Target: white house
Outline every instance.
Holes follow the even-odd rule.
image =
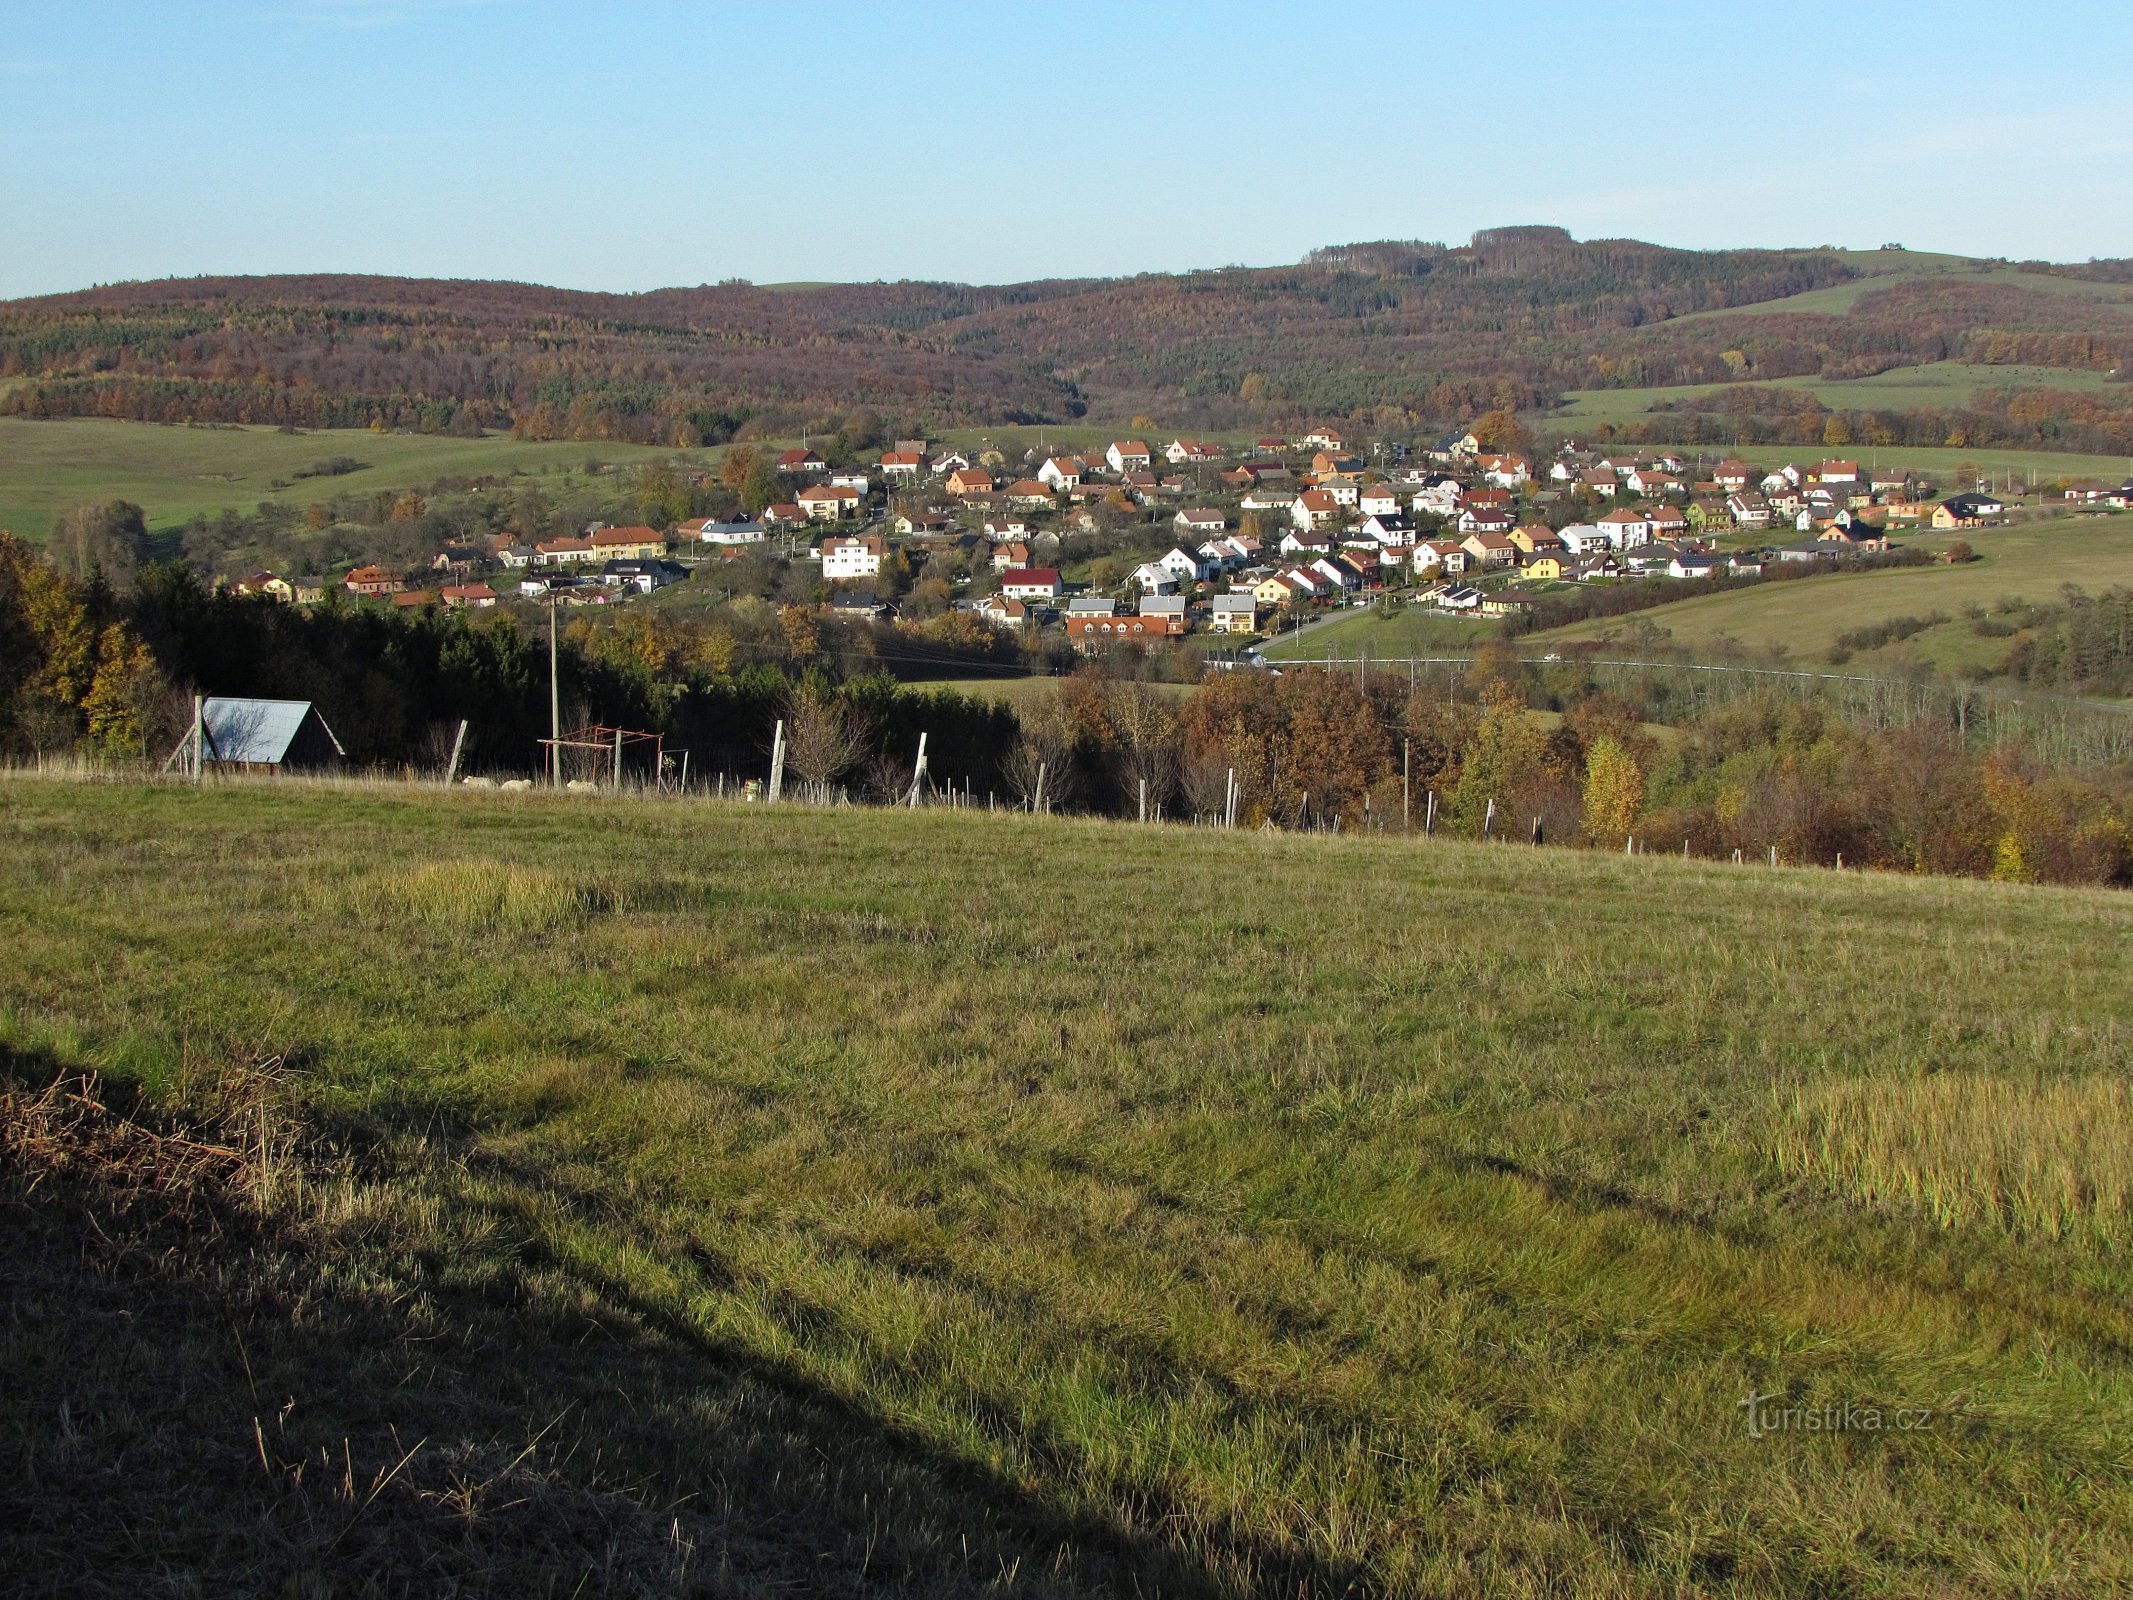
[[[685,543],[691,541],[724,546],[734,546],[761,543],[766,539],[766,530],[760,521],[721,522],[710,517],[682,522],[677,528],[677,538]]]
[[[1180,547],[1174,547],[1156,563],[1183,583],[1197,582],[1205,575],[1204,568],[1197,556]]]
[[[1026,567],[1007,570],[1001,577],[1001,593],[1010,598],[1022,600],[1048,600],[1058,598],[1062,591],[1060,575],[1056,569]]]
[[[1624,551],[1636,548],[1648,542],[1652,535],[1651,522],[1642,512],[1625,507],[1608,513],[1598,519],[1598,525],[1610,534],[1616,549]]]
[[[1608,531],[1594,524],[1569,524],[1557,531],[1557,536],[1572,556],[1585,556],[1603,554],[1613,549],[1614,538]]]
[[[1206,536],[1220,535],[1226,529],[1226,518],[1218,508],[1189,508],[1180,510],[1173,519],[1175,526],[1184,534]]]
[[[1136,567],[1128,581],[1146,593],[1165,594],[1177,592],[1180,580],[1174,572],[1158,563],[1150,562]]]
[[[1048,457],[1036,473],[1037,480],[1061,492],[1072,490],[1080,485],[1085,471],[1085,465],[1079,457]]]
[[[1228,633],[1257,633],[1259,603],[1252,594],[1239,590],[1213,597],[1211,623],[1212,631]]]
[[[1292,518],[1299,529],[1310,531],[1337,520],[1341,513],[1341,504],[1335,496],[1324,488],[1312,488],[1296,498],[1292,511]]]
[[[1152,455],[1148,444],[1137,440],[1114,441],[1108,446],[1105,458],[1112,471],[1120,473],[1136,470],[1147,470],[1152,464]]]
[[[834,537],[823,541],[820,551],[824,579],[835,581],[874,577],[880,574],[885,548],[883,540],[877,536]]]
[[[1358,494],[1357,509],[1365,516],[1396,516],[1402,511],[1398,493],[1388,485],[1378,484],[1364,489]]]

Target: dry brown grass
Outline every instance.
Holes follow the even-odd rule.
[[[1985,1226],[2021,1234],[2122,1246],[2133,1236],[2133,1090],[2124,1079],[2085,1077],[2032,1084],[1969,1073],[1946,1073],[1910,1080],[1854,1078],[1795,1090],[1785,1102],[1772,1154],[1788,1171],[1817,1178],[1870,1205],[1898,1207],[1927,1215],[1944,1227]]]

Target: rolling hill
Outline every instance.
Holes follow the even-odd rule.
[[[207,279],[124,284],[0,305],[0,411],[29,415],[436,429],[512,426],[526,438],[626,439],[661,445],[714,443],[739,429],[816,431],[859,405],[915,427],[1152,417],[1169,427],[1238,427],[1295,416],[1367,415],[1410,427],[1510,405],[1544,417],[1565,393],[1793,381],[1842,384],[1909,367],[2022,367],[2025,388],[2063,372],[2086,406],[2039,413],[2090,428],[2122,409],[2096,393],[2098,376],[2133,361],[2133,290],[2117,263],[2070,267],[1830,250],[1686,251],[1633,241],[1576,241],[1558,228],[1491,229],[1464,246],[1389,243],[1328,248],[1293,266],[988,286],[918,283],[754,286],[736,283],[622,296],[513,284],[329,276]]]

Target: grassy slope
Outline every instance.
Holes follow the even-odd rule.
[[[607,1509],[592,1531],[542,1516],[556,1594],[650,1523],[713,1592],[1204,1591],[1628,1594],[2106,1594],[2133,1580],[2133,1311],[2123,1256],[1864,1203],[1844,1171],[1784,1172],[1770,1154],[1794,1094],[1845,1083],[1900,1107],[1917,1086],[2123,1083],[2133,901],[2121,896],[1366,839],[1282,839],[978,816],[800,812],[386,791],[112,789],[0,783],[0,1037],[160,1085],[236,1052],[288,1054],[299,1113],[371,1150],[348,1180],[278,1192],[297,1289],[205,1291],[179,1329],[98,1313],[111,1291],[19,1295],[0,1350],[18,1384],[1,1433],[0,1561],[80,1593],[182,1568],[253,1572],[258,1589],[437,1580],[513,1518],[515,1471]],[[1819,1404],[1941,1407],[1929,1432],[1747,1435],[1738,1401],[1752,1391]],[[178,1291],[152,1251],[133,1258],[141,1316]],[[415,1440],[426,1441],[367,1520],[355,1502]],[[354,1488],[316,1527],[298,1514],[344,1476]]]
[[[2056,598],[2061,584],[2073,583],[2092,591],[2133,583],[2133,515],[2093,519],[2067,519],[2003,529],[1974,530],[1964,535],[1981,558],[1959,567],[1902,568],[1793,581],[1689,599],[1639,614],[1670,630],[1679,644],[1698,644],[1724,633],[1754,647],[1780,641],[1796,653],[1824,652],[1840,633],[1902,615],[1922,616],[1936,609],[1954,614],[1966,602],[1989,606],[2007,595],[2042,601]],[[1596,636],[1628,625],[1629,618],[1586,622],[1532,636],[1536,644]]]
[[[626,444],[573,442],[523,443],[502,435],[476,440],[335,430],[286,435],[273,428],[183,428],[97,419],[32,420],[0,418],[0,526],[40,543],[58,512],[73,504],[100,499],[129,499],[144,506],[154,530],[180,525],[194,513],[279,499],[301,504],[343,492],[367,492],[425,484],[447,475],[499,475],[571,471],[592,460],[623,463],[668,456],[709,460],[716,452],[676,452]],[[365,470],[338,477],[302,480],[278,490],[270,486],[322,459],[345,454],[367,464]]]
[[[1764,387],[1810,390],[1824,406],[1847,410],[1952,410],[1966,407],[1980,388],[2037,387],[2076,391],[2101,390],[2108,376],[2102,371],[2015,365],[1983,365],[1948,361],[1895,369],[1865,379],[1825,380],[1806,375],[1757,381]],[[1649,413],[1657,403],[1696,398],[1721,391],[1726,385],[1681,386],[1567,391],[1564,406],[1540,415],[1547,424],[1564,428],[1591,427],[1606,422],[1625,424]]]

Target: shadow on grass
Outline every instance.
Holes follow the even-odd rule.
[[[362,1124],[307,1130],[296,1159],[268,1161],[248,1139],[264,1115],[244,1105],[177,1122],[50,1059],[0,1053],[0,1225],[8,1242],[7,1316],[0,1326],[0,1564],[17,1594],[970,1594],[997,1588],[1033,1594],[1361,1593],[1357,1579],[1217,1531],[1186,1537],[1180,1509],[1142,1501],[1116,1520],[1064,1514],[1041,1490],[948,1456],[773,1363],[704,1340],[667,1311],[544,1260],[506,1225],[440,1201],[393,1143],[435,1122],[436,1107],[371,1108]]]

